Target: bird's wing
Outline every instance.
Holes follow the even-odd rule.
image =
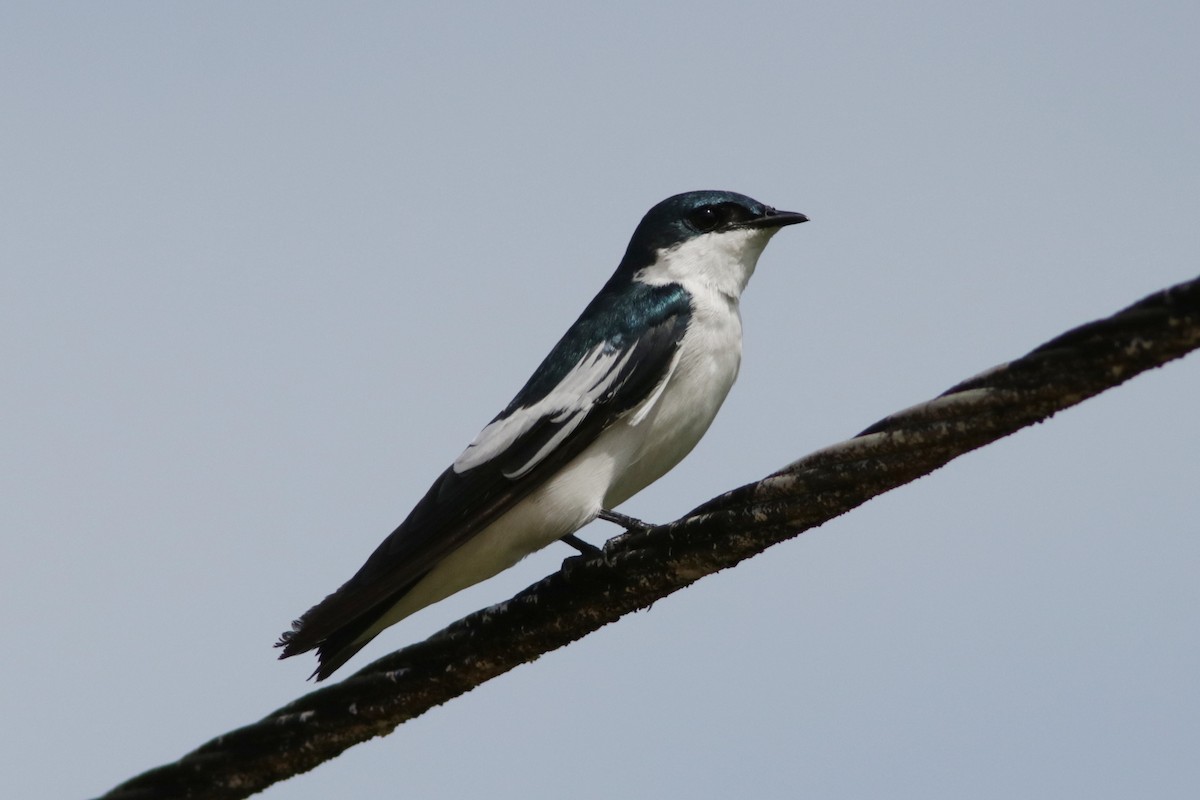
[[[678,286],[639,287],[645,296],[620,303],[601,294],[562,339],[510,405],[492,421],[437,480],[407,518],[377,549],[350,581],[304,614],[280,640],[284,658],[320,646],[323,663],[350,645],[439,561],[501,516],[592,443],[603,430],[625,414],[644,414],[644,403],[653,400],[673,368],[692,312],[688,295]],[[605,329],[604,339],[593,333]],[[647,321],[646,307],[653,309]]]

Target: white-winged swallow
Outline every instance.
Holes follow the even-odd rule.
[[[319,661],[314,678],[326,679],[384,629],[427,606],[507,569],[525,556],[562,539],[586,551],[592,549],[573,534],[598,516],[633,526],[636,522],[612,510],[681,462],[708,429],[739,372],[743,336],[738,301],[768,241],[782,227],[807,221],[803,214],[779,211],[741,194],[724,191],[692,191],[671,197],[654,206],[640,222],[616,271],[516,395],[437,479],[404,521],[376,549],[352,578],[298,619],[279,641],[283,658],[316,649]]]

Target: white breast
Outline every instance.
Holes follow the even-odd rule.
[[[675,366],[651,407],[638,410],[612,426],[601,438],[612,438],[611,447],[622,456],[603,500],[604,508],[615,507],[669,471],[692,450],[708,429],[737,377],[741,358],[741,323],[736,301],[718,295],[695,299],[693,317],[679,350]]]

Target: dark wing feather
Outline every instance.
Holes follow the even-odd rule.
[[[591,444],[608,425],[649,396],[667,373],[690,320],[689,296],[679,286],[636,286],[641,296],[606,297],[603,291],[558,344],[510,405],[486,428],[453,467],[442,473],[400,526],[386,538],[349,581],[303,615],[279,641],[282,659],[317,647],[321,664],[315,675],[323,680],[367,643],[356,641],[437,563],[505,513]],[[645,308],[653,309],[647,329]],[[594,334],[600,329],[610,333],[605,339]]]

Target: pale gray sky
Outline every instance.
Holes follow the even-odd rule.
[[[0,769],[11,797],[89,797],[309,691],[310,660],[276,661],[272,643],[292,619],[345,580],[447,464],[508,399],[612,270],[642,212],[664,196],[694,188],[730,188],[813,218],[775,238],[745,296],[746,352],[741,379],[707,438],[685,463],[622,510],[661,522],[1064,331],[1200,272],[1200,7],[1193,3],[1038,3],[606,4],[602,10],[522,3],[424,8],[389,3],[9,4],[0,15],[0,359],[4,369],[0,581],[5,630]],[[1084,404],[502,678],[263,796],[280,800],[344,797],[794,798],[1193,798],[1200,781],[1200,711],[1199,362],[1194,356]],[[564,545],[389,630],[349,665],[349,672],[543,576],[571,553]]]

